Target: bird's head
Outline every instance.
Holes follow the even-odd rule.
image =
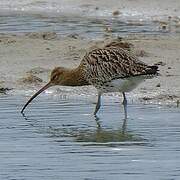
[[[53,69],[51,73],[50,80],[49,82],[38,91],[30,98],[24,106],[21,111],[22,114],[23,112],[28,105],[29,105],[31,101],[35,98],[41,93],[50,87],[57,85],[62,85],[62,84],[64,77],[64,73],[66,70],[65,68],[61,67],[57,67]]]
[[[51,86],[59,85],[63,85],[63,80],[65,79],[64,75],[65,77],[65,71],[66,73],[67,69],[63,67],[57,67],[53,69],[51,73],[50,80],[50,82],[48,82],[52,85]]]

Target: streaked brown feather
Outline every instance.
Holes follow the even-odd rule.
[[[83,66],[84,68],[86,79],[92,84],[97,83],[101,83],[109,81],[120,78],[130,77],[134,76],[150,74],[151,72],[147,70],[149,66],[143,62],[139,60],[131,53],[121,48],[111,47],[107,47],[103,49],[96,49],[92,51],[85,55],[85,56],[81,62],[80,66]]]
[[[127,102],[125,96],[125,92],[128,92],[134,89],[138,84],[142,82],[142,81],[146,75],[153,75],[157,74],[158,68],[157,66],[150,66],[140,61],[133,55],[129,52],[118,47],[112,45],[101,49],[97,49],[92,51],[85,55],[79,66],[77,68],[71,69],[60,67],[55,68],[52,72],[50,81],[29,99],[20,112],[22,113],[31,101],[48,88],[55,85],[72,86],[94,85],[99,91],[98,100],[94,114],[96,114],[100,107],[100,99],[101,93],[108,92],[123,92],[124,102]],[[127,112],[126,108],[124,112]]]

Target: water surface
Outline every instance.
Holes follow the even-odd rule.
[[[128,119],[124,123],[123,107],[116,101],[105,102],[99,114],[99,121],[102,127],[97,127],[95,119],[92,114],[95,104],[87,100],[75,100],[59,97],[54,98],[51,96],[42,95],[35,100],[28,108],[24,118],[19,111],[26,99],[24,96],[1,96],[0,99],[0,159],[0,179],[13,180],[11,179],[24,180],[37,180],[78,179],[102,179],[143,179],[162,179],[167,180],[180,178],[180,123],[179,119],[180,115],[180,109],[155,105],[131,104],[128,107]]]
[[[82,35],[80,36],[93,39],[98,38],[102,38],[107,35],[120,36],[125,36],[133,33],[154,34],[163,34],[168,32],[159,29],[159,23],[147,20],[131,20],[115,18],[103,17],[105,18],[99,17],[92,17],[70,16],[62,16],[57,17],[32,15],[14,15],[8,14],[10,15],[0,15],[0,33],[13,33],[17,34],[17,33],[40,32],[38,31],[47,32],[45,31],[55,32],[59,35],[64,36],[75,34]]]

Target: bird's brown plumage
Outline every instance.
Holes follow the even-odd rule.
[[[152,75],[157,73],[157,67],[155,66],[149,66],[143,62],[139,60],[131,53],[121,48],[111,47],[106,47],[102,49],[96,49],[86,54],[81,63],[79,67],[83,67],[85,79],[91,83],[89,84],[95,84],[99,82],[104,83],[108,82],[115,79],[133,77],[133,76],[148,75]]]
[[[77,68],[71,69],[60,67],[55,68],[52,72],[50,81],[36,93],[32,96],[24,106],[21,112],[23,113],[24,110],[32,100],[36,97],[42,92],[48,88],[55,85],[72,86],[76,86],[93,85],[99,90],[103,92],[109,92],[109,91],[113,92],[117,90],[124,93],[130,91],[138,85],[140,81],[136,78],[132,80],[131,77],[140,76],[144,77],[150,75],[157,75],[157,66],[150,66],[140,61],[131,53],[121,48],[116,46],[116,44],[111,44],[101,49],[97,49],[93,50],[85,55],[80,64]],[[96,107],[95,115],[99,109],[99,100]],[[121,79],[128,79],[122,82]],[[118,80],[118,82],[114,82],[114,80]],[[100,93],[99,98],[100,100]]]

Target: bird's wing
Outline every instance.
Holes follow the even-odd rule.
[[[97,82],[104,83],[112,80],[115,79],[128,77],[140,75],[145,75],[149,66],[146,64],[140,61],[134,56],[129,52],[120,48],[106,48],[102,49],[96,49],[85,55],[85,56],[81,62],[81,65],[84,66],[85,74],[87,80],[92,84],[97,83]]]

